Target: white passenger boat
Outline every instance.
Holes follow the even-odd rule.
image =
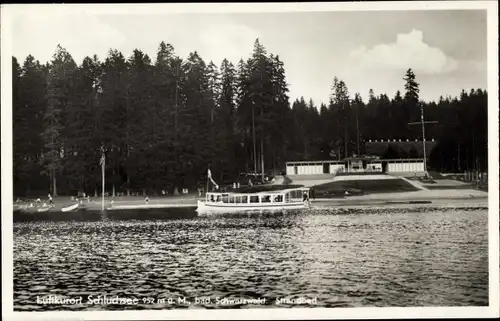
[[[198,200],[196,210],[199,214],[245,212],[252,211],[269,211],[273,212],[277,211],[303,209],[309,207],[309,188],[301,187],[279,190],[245,193],[227,193],[211,192],[207,193],[204,200]]]

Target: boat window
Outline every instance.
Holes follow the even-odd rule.
[[[234,196],[230,196],[229,199],[229,203],[235,203],[235,197]]]
[[[283,195],[277,195],[275,196],[274,197],[273,202],[283,202]]]
[[[285,197],[286,202],[289,202],[290,200],[290,193],[287,193]]]
[[[259,203],[259,196],[250,196],[250,203]]]
[[[221,202],[222,200],[221,201],[221,196],[219,195],[217,195],[216,202]]]
[[[263,196],[262,197],[262,203],[267,203],[271,201],[271,196],[269,195],[265,195]]]
[[[223,195],[222,198],[222,202],[225,203],[229,203],[229,197],[227,195]]]
[[[248,203],[248,197],[246,196],[242,196],[241,204],[242,203]]]
[[[211,202],[215,202],[215,198],[214,195],[210,195],[210,200]]]

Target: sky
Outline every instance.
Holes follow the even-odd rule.
[[[407,68],[412,68],[420,85],[420,98],[424,100],[438,100],[440,96],[459,96],[461,89],[487,88],[487,37],[486,11],[476,10],[341,11],[293,12],[211,13],[166,13],[144,14],[103,12],[57,11],[46,5],[44,10],[17,10],[13,18],[13,54],[21,63],[29,53],[42,63],[50,61],[58,44],[67,49],[79,65],[85,56],[97,55],[103,61],[110,49],[118,49],[128,58],[135,48],[142,50],[154,60],[160,41],[172,44],[181,58],[196,50],[207,63],[212,60],[219,67],[224,57],[236,65],[241,58],[246,59],[250,57],[255,39],[259,39],[268,52],[279,56],[284,63],[291,101],[302,96],[307,100],[312,99],[317,104],[328,103],[334,76],[344,80],[352,97],[358,92],[366,102],[370,87],[377,94],[385,93],[392,98],[397,90],[404,91],[404,75]]]

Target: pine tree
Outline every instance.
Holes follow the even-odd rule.
[[[359,93],[355,93],[352,107],[354,115],[355,129],[353,133],[354,137],[356,137],[356,155],[361,155],[364,150],[364,139],[363,141],[364,133],[364,126],[363,126],[365,115],[365,107],[360,94]]]
[[[269,98],[271,102],[269,107],[267,119],[267,141],[271,148],[267,148],[271,151],[267,158],[266,164],[272,163],[273,172],[276,172],[276,168],[281,168],[285,166],[287,149],[289,145],[290,129],[289,122],[290,124],[290,106],[288,93],[289,91],[286,79],[284,64],[280,59],[278,55],[271,55],[268,63],[270,67],[269,71],[271,84],[271,90]]]
[[[416,81],[415,73],[411,70],[413,69],[408,69],[403,80],[405,80],[405,100],[408,102],[413,102],[414,104],[418,103],[419,99],[419,85]]]
[[[63,158],[68,155],[71,155],[73,146],[71,141],[66,141],[65,136],[72,134],[71,131],[66,130],[66,114],[72,113],[75,81],[75,71],[77,67],[72,57],[65,49],[58,45],[51,64],[47,80],[47,108],[44,116],[45,124],[45,129],[42,135],[45,145],[45,152],[43,156],[46,172],[51,176],[51,191],[55,197],[57,194],[57,175],[63,173]]]
[[[159,143],[157,154],[161,161],[163,171],[160,176],[164,179],[164,187],[171,192],[173,192],[176,173],[177,159],[177,132],[179,97],[179,93],[178,89],[181,78],[181,67],[182,61],[175,53],[174,46],[161,42],[157,52],[156,62],[154,68],[154,91],[153,96],[156,107],[158,111],[158,116],[161,123]]]
[[[77,130],[72,136],[76,142],[75,147],[76,154],[71,155],[77,174],[77,188],[82,191],[88,194],[95,192],[100,185],[101,181],[101,172],[99,164],[100,154],[101,140],[99,131],[101,118],[100,116],[99,101],[101,90],[102,64],[95,54],[93,57],[85,57],[77,73],[77,78],[75,94],[75,102],[78,112],[75,123],[70,125],[77,125],[77,127],[73,126],[71,130]]]
[[[419,93],[419,85],[416,81],[415,75],[412,70],[413,69],[408,69],[403,80],[405,80],[405,91],[403,109],[404,107],[403,121],[407,123],[413,121],[420,118]]]
[[[254,145],[252,121],[254,114],[254,106],[249,88],[249,84],[250,72],[248,64],[242,59],[239,60],[237,71],[237,126],[240,138],[240,143],[244,152],[239,155],[239,159],[244,165],[245,171],[253,170],[256,171],[256,162],[254,150]]]
[[[65,153],[64,164],[67,187],[73,190],[83,192],[85,191],[89,192],[94,190],[98,185],[98,179],[100,178],[99,161],[100,156],[99,154],[100,145],[96,129],[99,122],[97,103],[98,103],[97,93],[97,87],[100,81],[100,64],[96,56],[92,58],[88,57],[84,58],[81,66],[74,72],[74,82],[71,94],[71,107],[66,110],[65,117],[66,121],[65,128],[66,136],[65,134],[67,152]]]
[[[154,86],[153,79],[153,67],[148,55],[139,50],[135,49],[127,61],[128,69],[125,102],[125,117],[124,140],[122,145],[124,150],[121,154],[121,161],[124,165],[125,173],[121,174],[126,177],[125,184],[128,195],[131,188],[145,190],[159,188],[158,178],[163,168],[162,160],[159,156],[162,134],[164,125],[160,116],[160,110],[152,99]]]
[[[352,141],[350,140],[349,133],[351,125],[351,111],[349,93],[345,82],[335,77],[332,88],[331,101],[331,105],[334,110],[334,113],[337,120],[337,123],[341,132],[337,132],[337,149],[341,149],[344,158],[349,156],[352,148]]]
[[[179,130],[179,139],[182,143],[179,150],[179,163],[177,181],[178,184],[184,186],[194,186],[201,177],[202,173],[206,173],[208,159],[209,163],[213,158],[214,153],[211,134],[207,135],[206,129],[211,127],[211,113],[213,109],[213,98],[210,92],[207,66],[197,52],[190,53],[183,67],[185,78],[180,87],[181,111],[179,115],[179,120],[182,124]]]
[[[101,134],[101,145],[104,149],[106,154],[106,176],[107,186],[112,187],[112,194],[114,195],[117,187],[121,187],[125,182],[120,171],[121,162],[126,154],[127,124],[127,94],[128,72],[128,64],[123,54],[116,50],[110,50],[103,66],[102,92],[99,104],[101,121],[99,131]]]
[[[219,147],[218,152],[218,157],[221,161],[223,168],[227,171],[229,176],[235,177],[239,170],[244,170],[237,167],[237,157],[238,139],[236,133],[236,72],[234,66],[226,59],[224,59],[221,66],[221,80],[220,85],[221,91],[218,103],[219,108],[216,117],[216,128],[218,129],[217,142]]]
[[[18,193],[30,194],[33,191],[37,192],[42,190],[46,193],[47,189],[46,180],[40,174],[42,169],[40,163],[42,159],[43,147],[44,143],[41,136],[44,128],[43,118],[46,107],[46,102],[45,98],[46,90],[46,69],[33,56],[28,55],[22,67],[18,64],[17,59],[13,58],[13,72],[12,76],[13,94],[13,157],[14,190]]]

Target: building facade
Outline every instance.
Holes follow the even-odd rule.
[[[425,154],[422,140],[410,140],[392,139],[390,140],[369,140],[365,142],[365,153],[372,156],[364,157],[349,157],[342,160],[306,161],[290,161],[286,163],[286,175],[311,175],[328,174],[351,173],[369,173],[374,172],[391,174],[395,174],[401,176],[421,176],[425,175],[424,166],[424,157],[428,158],[432,151],[437,145],[437,141],[431,139],[425,143]]]
[[[424,162],[423,158],[405,159],[380,159],[357,157],[351,157],[340,161],[333,161],[329,160],[321,161],[291,161],[286,163],[286,176],[301,175],[335,174],[346,173],[379,173],[396,174],[404,176],[424,175]]]

